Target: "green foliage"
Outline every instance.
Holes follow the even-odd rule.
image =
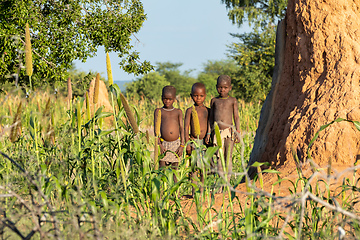
[[[251,1],[237,0],[222,0],[228,10],[228,15],[233,24],[240,26],[247,21],[253,27],[253,31],[249,33],[239,34],[230,34],[240,41],[229,45],[229,56],[239,64],[240,68],[236,75],[235,91],[237,92],[237,97],[244,99],[246,101],[263,101],[270,90],[271,86],[272,77],[275,61],[275,35],[277,21],[284,18],[287,5],[287,0],[255,0]]]
[[[155,72],[151,72],[143,76],[143,77],[129,83],[127,83],[126,88],[126,95],[130,97],[145,97],[149,99],[159,99],[161,98],[162,88],[167,85],[170,85],[170,82],[166,80],[164,76],[160,76],[159,73]]]
[[[240,68],[234,75],[233,84],[233,91],[236,97],[243,99],[248,102],[253,101],[264,101],[266,96],[271,88],[272,76],[275,63],[275,26],[269,26],[269,27],[260,32],[255,31],[255,32],[240,34],[233,34],[231,35],[239,39],[239,42],[229,45],[229,57],[233,58],[238,64]]]
[[[256,28],[261,26],[265,26],[269,23],[274,23],[278,20],[284,18],[288,0],[221,0],[222,3],[225,4],[227,9],[229,9],[228,15],[233,24],[238,24],[240,27],[243,23],[247,22],[250,24],[254,24]]]
[[[223,74],[228,75],[233,78],[238,70],[238,66],[237,66],[235,61],[228,59],[229,60],[213,61],[208,61],[208,62],[204,64],[204,68],[202,72],[197,76],[197,81],[205,84],[207,92],[207,96],[208,98],[213,97],[218,95],[216,88],[216,84],[218,76]],[[230,95],[234,95],[234,91],[232,91]],[[231,82],[234,83],[234,81]]]
[[[190,95],[190,91],[193,84],[196,83],[196,79],[190,76],[191,70],[190,71],[186,71],[182,74],[178,68],[183,64],[181,63],[173,63],[169,62],[161,63],[157,62],[156,65],[157,65],[156,70],[162,76],[173,86],[175,87],[177,91],[177,95],[179,95],[182,97],[186,97]]]
[[[112,0],[108,1],[102,0],[58,1],[26,0],[22,1],[8,0],[2,2],[0,8],[0,84],[9,81],[14,81],[13,74],[19,75],[19,84],[28,84],[28,80],[25,76],[25,70],[23,69],[25,24],[28,23],[30,27],[31,43],[33,51],[33,63],[34,73],[32,78],[36,86],[67,79],[66,70],[71,68],[71,64],[75,59],[84,61],[95,54],[98,47],[104,45],[106,52],[116,51],[121,59],[120,66],[129,73],[140,74],[148,72],[153,67],[146,61],[140,64],[138,52],[131,52],[133,46],[130,43],[132,34],[138,32],[146,18],[142,4],[139,0],[121,1]]]
[[[21,99],[19,95],[0,96],[0,101],[7,107],[0,108],[0,194],[1,232],[4,239],[33,238],[76,238],[97,239],[101,238],[120,239],[246,239],[278,238],[299,239],[338,238],[340,234],[357,240],[360,236],[360,219],[358,215],[358,201],[360,179],[356,173],[357,165],[347,170],[354,172],[352,179],[345,177],[335,190],[329,188],[342,173],[331,176],[320,167],[303,173],[301,167],[297,165],[298,176],[292,180],[279,178],[273,185],[273,189],[268,192],[263,188],[264,178],[262,174],[280,174],[274,169],[265,169],[251,181],[241,183],[246,172],[248,156],[254,136],[255,123],[260,111],[259,105],[241,103],[241,117],[250,121],[241,126],[240,143],[235,145],[233,157],[234,173],[230,182],[217,176],[210,167],[218,147],[210,147],[203,151],[204,146],[193,141],[196,146],[190,157],[184,156],[178,170],[168,168],[155,170],[151,152],[153,140],[149,142],[144,131],[136,133],[125,117],[125,112],[120,99],[120,89],[114,84],[111,93],[113,105],[113,113],[105,113],[100,107],[90,119],[85,115],[84,99],[80,98],[69,107],[62,97],[56,98],[47,92],[30,93],[20,115],[22,130],[16,141],[11,142],[6,132],[15,118],[13,114]],[[135,112],[137,124],[143,129],[150,126],[141,126],[143,117],[150,114],[144,110],[138,112],[139,103],[134,107],[130,101],[130,109]],[[199,181],[195,176],[195,182],[191,184],[190,171],[201,169],[205,177],[202,194]],[[182,202],[178,197],[188,193],[195,187],[194,198]],[[102,128],[100,122],[108,117],[114,119],[106,128]],[[320,131],[334,123],[347,120],[338,119],[321,127]],[[223,185],[227,190],[224,194],[215,194]],[[290,186],[287,190],[281,183],[289,180]],[[359,131],[359,122],[351,121]],[[254,163],[259,170],[262,163]],[[179,181],[172,180],[174,173]],[[40,106],[47,98],[48,104]],[[191,167],[185,165],[191,159]],[[233,187],[241,192],[230,191]]]
[[[162,88],[167,85],[173,85],[177,90],[177,94],[182,97],[189,97],[190,95],[192,85],[196,82],[201,82],[205,84],[207,92],[207,97],[208,101],[212,97],[218,95],[216,88],[216,81],[219,75],[226,74],[233,77],[239,69],[234,60],[222,60],[220,61],[209,61],[204,64],[204,69],[200,72],[196,78],[190,76],[191,70],[181,73],[178,68],[183,64],[179,63],[173,63],[169,62],[161,63],[157,63],[156,71],[148,74],[128,84],[127,83],[126,94],[131,97],[138,97],[142,96],[151,99],[160,99]]]
[[[90,82],[96,77],[96,73],[91,71],[87,73],[83,71],[78,70],[72,65],[71,69],[67,72],[68,76],[71,80],[72,86],[73,96],[76,97],[78,96],[83,97],[85,96],[85,92],[89,89]],[[59,93],[63,94],[63,96],[66,96],[67,92],[67,85],[62,82],[55,84],[60,86],[59,87]],[[106,83],[108,82],[102,77],[99,78]]]

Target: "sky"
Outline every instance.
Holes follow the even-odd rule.
[[[140,61],[147,60],[154,65],[158,62],[184,63],[179,69],[182,71],[193,70],[192,75],[195,77],[203,68],[204,64],[210,60],[213,61],[226,59],[227,45],[237,41],[235,38],[231,37],[229,33],[239,33],[251,31],[247,24],[239,28],[228,19],[226,7],[219,0],[143,0],[144,10],[147,15],[147,19],[144,23],[140,31],[135,35],[138,40],[132,40],[133,49],[140,52]],[[84,64],[80,61],[75,61],[75,66],[78,70],[98,72],[106,78],[106,57],[104,48],[100,47],[95,57],[89,58]],[[113,76],[114,81],[129,81],[138,78],[132,74],[128,74],[121,69],[118,64],[121,60],[117,57],[117,53],[109,53],[111,61]]]

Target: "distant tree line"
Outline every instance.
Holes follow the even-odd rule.
[[[128,95],[138,97],[142,96],[151,99],[160,99],[161,91],[163,86],[170,84],[176,87],[179,96],[189,96],[190,90],[193,83],[198,82],[202,82],[207,86],[208,96],[213,96],[217,95],[215,86],[217,77],[221,74],[228,74],[232,79],[233,89],[231,95],[249,102],[264,101],[271,87],[272,76],[275,62],[275,37],[277,22],[284,18],[287,5],[287,0],[259,0],[249,1],[227,0],[221,0],[228,10],[229,21],[240,26],[247,22],[252,28],[251,32],[242,34],[232,33],[231,35],[237,40],[228,46],[227,60],[217,61],[210,61],[205,64],[203,69],[197,77],[192,77],[189,75],[190,71],[181,73],[178,69],[182,63],[158,63],[155,71],[144,76],[129,84],[126,91]]]

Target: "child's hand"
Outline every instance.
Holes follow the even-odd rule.
[[[235,134],[234,142],[236,143],[240,143],[240,134],[241,133],[237,132]]]
[[[184,146],[183,148],[183,145],[180,145],[176,151],[175,153],[180,157],[181,156],[182,156]]]
[[[205,138],[205,144],[209,144],[210,142],[210,134],[207,134]]]
[[[163,143],[159,143],[160,150],[160,154],[166,153],[165,152],[166,150],[162,144]]]
[[[186,153],[189,155],[191,155],[192,149],[190,145],[188,144],[186,147]]]

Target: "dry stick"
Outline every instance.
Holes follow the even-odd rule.
[[[45,58],[39,54],[36,50],[32,49],[32,53],[33,52],[43,61],[47,64],[53,66],[51,67],[56,67],[56,64],[55,64],[51,62],[46,60],[46,58]],[[20,40],[24,45],[25,43],[25,41],[20,38]]]
[[[31,236],[37,231],[39,231],[41,236],[42,233],[39,221],[34,213],[34,210],[28,205],[26,201],[17,194],[10,189],[6,189],[5,187],[1,186],[0,185],[0,189],[8,192],[5,197],[13,197],[17,198],[20,202],[20,203],[24,205],[26,209],[30,211],[32,218],[34,225],[35,223],[35,227],[25,238],[20,232],[14,225],[11,221],[6,218],[1,220],[3,223],[5,225],[10,228],[10,229],[16,233],[23,239],[30,239]],[[6,223],[8,222],[9,224]]]
[[[283,239],[283,233],[288,222],[289,222],[291,215],[291,208],[289,209],[287,214],[283,225],[279,233],[278,237],[279,239]]]
[[[300,200],[301,202],[301,209],[299,225],[298,235],[297,239],[301,239],[301,235],[302,231],[303,221],[305,210],[305,203],[308,196],[308,192],[309,194],[308,190],[301,198]]]
[[[49,210],[51,214],[50,214],[52,222],[53,222],[55,231],[55,235],[56,239],[59,239],[60,235],[58,225],[59,224],[56,218],[53,209],[52,211],[52,206],[50,205],[46,195],[42,192],[40,187],[35,181],[33,177],[19,165],[16,161],[11,158],[6,154],[0,151],[0,154],[4,157],[12,162],[19,170],[23,172],[30,182],[32,184],[38,189],[38,192],[45,201],[45,203]]]
[[[321,204],[330,209],[338,212],[349,217],[357,220],[360,221],[360,217],[355,214],[352,213],[343,209],[338,205],[337,201],[333,200],[336,204],[336,206],[334,206],[325,201],[324,201],[313,194],[309,192],[307,193],[308,197],[309,197],[313,200]]]

